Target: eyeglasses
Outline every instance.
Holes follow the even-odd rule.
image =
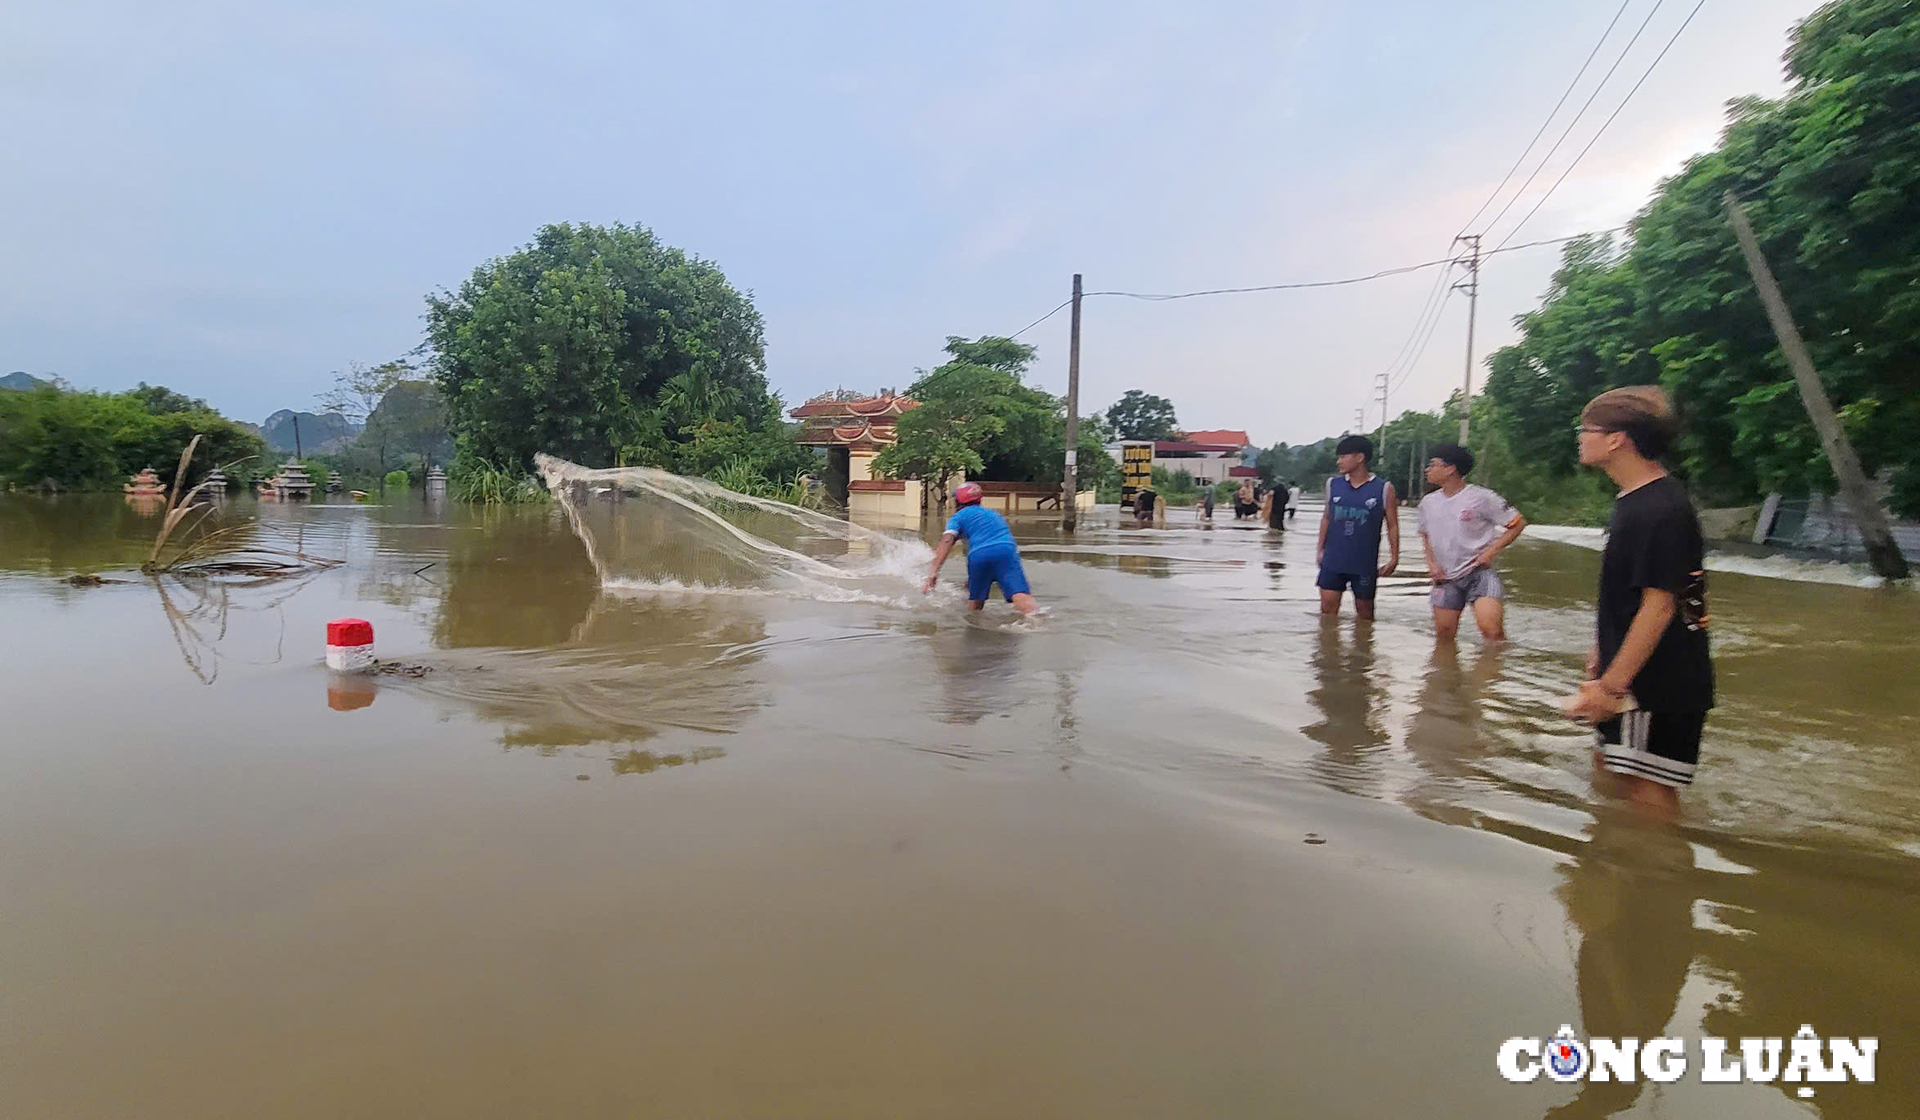
[[[1609,434],[1614,430],[1596,426],[1581,425],[1576,428],[1576,434]]]

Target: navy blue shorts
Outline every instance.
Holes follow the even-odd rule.
[[[1377,573],[1355,574],[1333,572],[1323,567],[1320,571],[1315,585],[1324,590],[1340,592],[1351,589],[1355,601],[1370,601],[1375,599],[1378,580]]]
[[[1017,549],[1001,547],[982,552],[968,552],[968,597],[970,601],[983,602],[990,598],[992,586],[997,583],[1008,601],[1016,594],[1030,594],[1030,589]]]

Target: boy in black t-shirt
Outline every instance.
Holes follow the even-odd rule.
[[[1677,808],[1677,789],[1692,782],[1706,713],[1714,704],[1714,680],[1708,642],[1702,533],[1685,489],[1657,463],[1672,441],[1675,419],[1665,394],[1655,386],[1616,388],[1593,399],[1582,412],[1578,438],[1580,463],[1603,470],[1620,487],[1601,563],[1596,643],[1587,661],[1587,680],[1565,706],[1570,717],[1596,725],[1600,739],[1595,762],[1626,780],[1631,799],[1670,810]]]

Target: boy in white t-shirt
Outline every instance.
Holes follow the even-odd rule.
[[[1471,605],[1479,630],[1487,641],[1504,641],[1504,588],[1493,564],[1499,553],[1519,536],[1526,526],[1525,519],[1494,491],[1464,481],[1474,464],[1473,454],[1459,445],[1441,444],[1432,449],[1425,479],[1440,489],[1422,498],[1417,509],[1429,577],[1434,586],[1430,595],[1438,642],[1453,643],[1462,611]]]

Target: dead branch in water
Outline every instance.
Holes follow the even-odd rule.
[[[197,498],[209,486],[211,476],[182,495],[179,490],[193,454],[202,437],[197,433],[183,451],[169,496],[168,507],[150,554],[140,570],[152,576],[162,573],[213,575],[245,575],[264,579],[290,577],[335,567],[342,561],[308,556],[304,552],[251,543],[237,543],[234,536],[251,525],[229,525],[191,538],[164,564],[160,558],[175,530],[195,508]],[[217,504],[211,502],[199,508],[199,514],[182,534],[188,537],[218,509]],[[219,469],[223,472],[247,460],[241,459]]]

